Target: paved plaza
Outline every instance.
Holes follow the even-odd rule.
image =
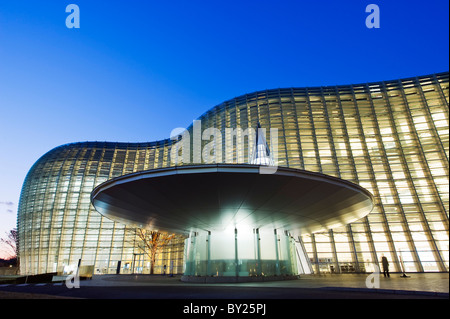
[[[100,299],[342,299],[409,299],[424,298],[439,299],[443,298],[448,299],[449,287],[449,273],[418,273],[408,274],[409,278],[404,278],[399,274],[393,273],[390,278],[379,276],[379,288],[367,288],[367,283],[374,285],[378,283],[364,274],[303,275],[297,280],[244,283],[222,283],[200,284],[182,282],[179,276],[143,275],[98,275],[89,280],[81,280],[79,288],[68,288],[65,283],[4,284],[0,286],[0,298],[77,298]]]

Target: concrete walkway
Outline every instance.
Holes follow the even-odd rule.
[[[361,274],[305,275],[297,280],[274,281],[270,282],[197,284],[180,282],[181,276],[141,275],[98,275],[89,280],[81,280],[79,288],[70,289],[63,283],[52,283],[9,285],[0,285],[0,298],[31,298],[34,293],[35,298],[55,298],[120,299],[223,299],[286,299],[399,299],[449,299],[449,273],[434,273],[420,274],[414,273],[403,279],[399,274],[391,274],[390,278],[379,277],[379,288],[367,288],[366,283],[369,275]]]
[[[104,286],[166,286],[205,286],[216,287],[220,286],[237,287],[255,287],[300,288],[340,288],[367,289],[366,281],[373,285],[377,284],[366,274],[335,274],[331,275],[303,275],[297,280],[276,281],[270,282],[238,283],[221,283],[201,284],[185,283],[180,281],[180,276],[173,277],[156,275],[102,275],[94,276],[92,280],[81,281],[81,286],[95,286],[99,287]],[[381,275],[379,279],[379,290],[411,292],[449,293],[449,273],[418,273],[408,274],[409,278],[403,278],[400,274],[394,273],[388,279]]]

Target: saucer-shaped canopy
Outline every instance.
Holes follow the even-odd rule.
[[[91,195],[91,200],[97,211],[109,219],[132,226],[170,232],[183,233],[198,230],[214,231],[243,225],[255,228],[269,227],[288,231],[292,234],[310,233],[338,227],[355,221],[369,214],[373,207],[373,197],[368,191],[357,185],[341,179],[313,172],[289,168],[279,167],[270,174],[263,174],[259,165],[235,164],[214,164],[212,165],[194,165],[157,169],[125,175],[108,181],[95,188]]]

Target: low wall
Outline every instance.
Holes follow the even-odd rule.
[[[17,267],[0,267],[0,276],[2,276],[17,275],[19,272],[19,268]]]

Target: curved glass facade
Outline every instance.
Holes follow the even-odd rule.
[[[322,173],[344,179],[360,185],[371,192],[375,199],[375,208],[368,216],[355,223],[323,233],[303,234],[300,239],[308,254],[315,272],[358,272],[371,271],[374,263],[378,265],[383,254],[391,261],[392,271],[402,271],[403,266],[406,272],[449,271],[449,229],[448,220],[449,198],[449,74],[447,73],[397,80],[354,85],[266,90],[240,96],[214,107],[200,117],[202,129],[213,127],[224,133],[226,128],[256,128],[259,122],[262,128],[278,128],[278,165]],[[137,248],[135,235],[123,225],[110,221],[96,212],[90,202],[90,195],[94,187],[109,179],[129,173],[174,165],[170,158],[173,140],[166,140],[148,143],[125,143],[87,142],[64,145],[51,150],[36,162],[26,177],[21,194],[18,217],[20,268],[23,275],[58,271],[78,263],[79,258],[86,265],[95,265],[95,273],[116,273],[118,264],[121,272],[145,272],[149,265],[148,257]],[[175,273],[183,273],[184,237],[178,236],[160,253],[156,270],[162,272],[163,266],[173,265]],[[217,161],[227,163],[247,163],[249,156],[247,146],[242,153],[233,149],[233,154],[225,154]],[[251,135],[246,143],[253,144]],[[228,141],[222,139],[223,149]]]

